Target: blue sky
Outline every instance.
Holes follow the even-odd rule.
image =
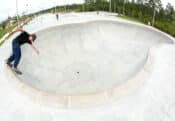
[[[19,8],[19,12],[20,14],[24,12],[27,13],[33,12],[46,8],[52,7],[56,5],[70,4],[75,3],[81,3],[85,0],[18,0],[19,6],[18,4]],[[0,21],[4,20],[5,19],[9,16],[14,16],[16,11],[16,0],[1,0],[0,3],[1,7],[0,8]],[[169,2],[172,3],[175,7],[175,0],[162,0],[162,2],[164,6]]]

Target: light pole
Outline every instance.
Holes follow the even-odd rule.
[[[114,11],[116,14],[116,0],[114,0]]]
[[[55,3],[55,15],[57,12],[57,1],[53,3]]]
[[[65,4],[64,6],[65,12],[67,11],[66,8],[67,10],[66,6],[67,8],[66,4],[67,6],[66,0],[65,0]]]
[[[154,9],[153,15],[152,26],[154,26],[156,13],[155,7]]]
[[[83,1],[82,6],[82,11],[85,11],[85,1]]]
[[[125,0],[123,0],[123,15],[125,15]]]
[[[154,26],[156,13],[156,7],[155,0],[153,0],[153,10],[154,8],[153,13],[152,26]]]
[[[18,28],[19,26],[19,22],[18,9],[18,0],[16,0],[16,11],[17,23]]]
[[[111,8],[112,10],[112,5],[111,0],[109,0],[109,12],[112,12]]]
[[[55,15],[57,12],[56,13],[57,10],[56,9],[57,5],[55,5]]]

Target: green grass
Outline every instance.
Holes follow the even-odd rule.
[[[17,25],[14,25],[10,27],[9,28],[0,30],[0,38],[1,38],[8,32],[13,30],[16,26]]]
[[[4,42],[3,40],[1,43],[0,41],[0,47]]]
[[[158,21],[155,23],[155,27],[173,36],[174,38],[175,36],[175,21],[171,22],[164,22]]]
[[[14,24],[14,25],[8,28],[9,29],[4,29],[0,30],[0,38],[1,38],[7,33],[12,31],[16,26],[16,24]],[[6,40],[10,37],[7,37],[2,41],[0,43],[0,47]]]
[[[119,17],[123,19],[124,19],[135,22],[143,23],[143,22],[135,18],[132,18],[127,16],[121,15],[117,15],[117,17]]]

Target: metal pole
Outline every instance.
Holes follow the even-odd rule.
[[[109,12],[112,12],[111,8],[112,8],[111,0],[109,0]]]
[[[153,15],[152,26],[154,26],[156,13],[156,7],[155,0],[153,0],[154,4],[153,2],[154,5],[153,7],[154,11],[153,9]]]
[[[82,4],[82,13],[84,10],[84,1]]]
[[[19,26],[19,22],[18,9],[18,0],[16,0],[16,11],[17,23],[18,28]]]
[[[123,15],[125,15],[125,0],[123,0]]]
[[[56,0],[55,7],[55,15],[57,12],[57,5],[58,5]]]
[[[103,1],[103,11],[105,11],[105,1]]]
[[[58,5],[55,5],[55,15],[56,13],[56,6]]]
[[[85,4],[83,2],[82,7],[82,11],[85,11],[85,5],[84,7]]]
[[[116,0],[114,0],[114,11],[116,14]]]
[[[65,0],[65,4],[64,7],[66,13],[66,3],[67,5],[66,0]]]

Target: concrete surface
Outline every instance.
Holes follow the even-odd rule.
[[[23,49],[24,51],[20,69],[26,72],[21,78],[8,71],[3,62],[8,57],[11,52],[11,41],[16,35],[6,41],[0,49],[0,99],[0,121],[56,121],[60,120],[65,121],[104,121],[108,120],[113,121],[162,121],[174,121],[175,103],[174,89],[175,85],[175,75],[174,71],[175,63],[175,47],[173,43],[174,38],[160,31],[148,26],[114,17],[107,13],[101,13],[97,15],[93,13],[77,13],[61,14],[60,20],[56,21],[55,16],[50,14],[45,15],[38,17],[23,28],[30,32],[36,32],[40,37],[36,43],[41,52],[40,56],[34,55],[36,54],[25,45]],[[103,80],[105,82],[95,80],[95,82],[85,80],[81,83],[79,79],[84,79],[84,73],[91,75],[91,70],[100,68],[99,71],[108,72],[108,68],[98,66],[92,67],[92,64],[95,63],[101,65],[107,65],[113,69],[112,64],[116,65],[119,63],[124,64],[120,66],[130,69],[125,72],[121,70],[120,74],[127,74],[129,77],[112,76],[108,83]],[[58,73],[50,80],[44,80],[50,76],[44,73],[50,66],[57,70],[61,67],[64,76],[61,79],[69,81],[60,86],[53,84],[59,82],[53,80],[60,78]],[[87,87],[84,83],[96,83],[90,88],[78,88],[76,83],[80,83],[81,86]],[[56,33],[59,31],[55,39],[49,40],[41,39],[49,35]],[[53,61],[59,56],[68,61]],[[81,75],[75,77],[73,72],[78,70]],[[43,50],[42,48],[52,46],[52,49]],[[29,81],[29,78],[40,78],[39,82],[34,79]],[[38,67],[42,67],[42,73],[39,73]],[[52,62],[46,66],[43,62]],[[101,76],[107,78],[105,74],[100,73]],[[100,79],[100,76],[89,76]],[[53,85],[60,88],[49,88]],[[37,64],[38,68],[34,68],[33,64]],[[63,36],[65,33],[69,33],[69,36]],[[91,34],[91,37],[84,34],[84,33]],[[57,62],[60,66],[53,66]],[[106,73],[112,75],[114,71],[112,69],[111,73]],[[40,74],[35,76],[31,72]],[[58,38],[64,38],[65,41],[62,41]],[[49,56],[52,57],[52,60],[46,58]],[[73,82],[68,79],[73,77]],[[91,41],[96,37],[97,41]],[[38,75],[44,75],[44,79]],[[116,82],[110,82],[113,78]],[[68,88],[65,91],[62,87]],[[81,23],[77,25],[71,23]],[[93,75],[97,71],[92,71]],[[117,33],[121,32],[120,37]],[[83,41],[79,38],[84,37]],[[78,66],[69,66],[73,64]],[[77,87],[73,89],[72,85]],[[121,37],[124,39],[120,42]],[[82,50],[86,55],[82,54]],[[61,47],[58,50],[57,46]],[[71,38],[78,38],[76,39],[69,39]],[[117,57],[112,55],[118,55]],[[54,70],[48,70],[54,72]],[[98,90],[94,89],[98,87]],[[96,56],[92,54],[93,52]],[[119,61],[121,59],[124,61]]]
[[[23,75],[18,77],[27,84],[31,85],[33,87],[47,92],[70,95],[83,94],[94,93],[111,89],[121,85],[134,76],[142,69],[145,64],[147,60],[148,54],[150,48],[159,44],[170,44],[174,42],[169,38],[159,33],[144,27],[140,27],[136,25],[112,21],[92,21],[94,22],[89,22],[77,24],[70,24],[61,26],[53,27],[37,32],[38,37],[35,44],[40,49],[40,55],[38,56],[34,53],[32,53],[31,49],[27,45],[23,50],[23,58],[19,68],[23,71]]]

